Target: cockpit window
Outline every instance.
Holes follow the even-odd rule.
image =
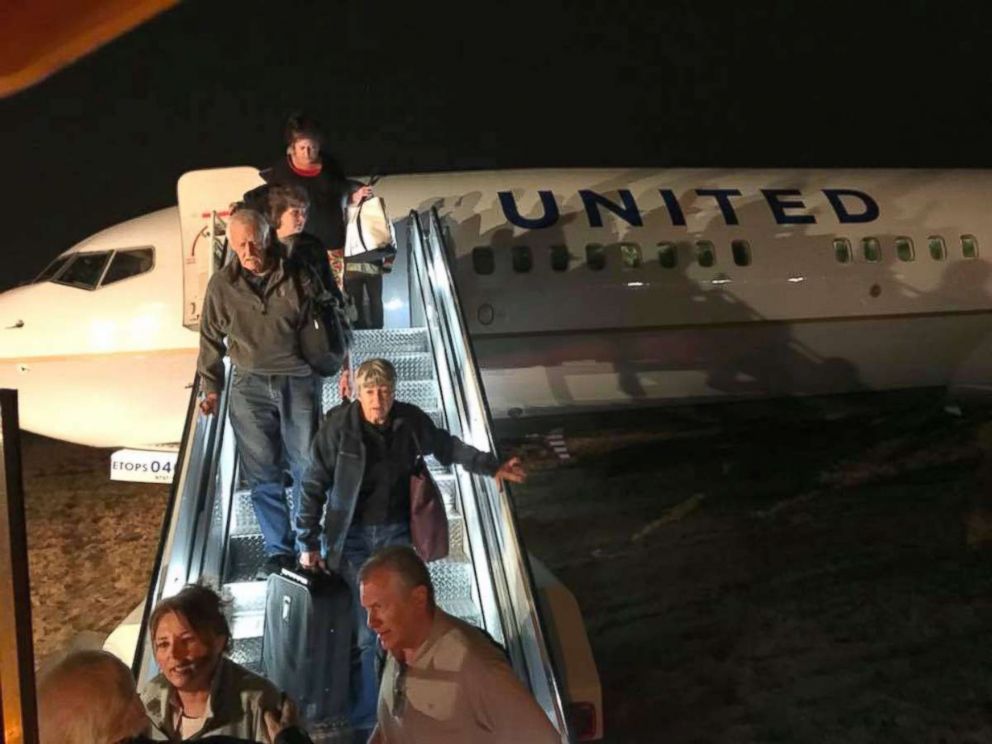
[[[111,254],[110,250],[104,252],[82,253],[75,254],[74,260],[70,263],[54,281],[58,283],[86,289],[95,289],[101,278]]]
[[[37,277],[34,281],[37,283],[44,282],[53,279],[67,263],[71,256],[63,256],[57,258],[48,265]]]
[[[144,273],[152,269],[153,265],[154,251],[151,247],[116,251],[101,285],[105,286],[124,279]]]

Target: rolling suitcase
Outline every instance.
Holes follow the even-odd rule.
[[[350,685],[350,657],[354,618],[350,589],[340,576],[314,573],[297,568],[283,570],[268,577],[262,652],[262,668],[264,675],[298,704],[301,717],[310,725],[347,717]]]

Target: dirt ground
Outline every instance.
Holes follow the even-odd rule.
[[[607,742],[880,742],[992,742],[992,648],[984,642],[992,617],[992,562],[989,551],[968,544],[966,524],[976,502],[980,453],[976,442],[982,419],[946,415],[932,399],[907,399],[881,413],[855,412],[833,421],[786,408],[774,416],[731,418],[724,412],[673,413],[621,429],[598,427],[564,434],[571,459],[562,463],[542,441],[527,437],[513,442],[534,463],[534,477],[514,491],[526,543],[575,593],[582,608],[603,686]]]
[[[111,450],[93,449],[25,433],[22,444],[33,624],[36,662],[65,647],[76,634],[85,631],[108,633],[143,599],[147,591],[168,495],[168,485],[109,481]]]
[[[583,611],[602,681],[607,742],[802,742],[946,744],[992,742],[992,646],[983,642],[992,617],[992,551],[969,545],[966,523],[980,492],[978,435],[982,418],[950,416],[928,398],[913,398],[883,407],[830,412],[789,405],[743,414],[711,409],[685,410],[610,422],[594,419],[563,426],[570,459],[563,462],[542,436],[513,436],[502,445],[523,453],[533,475],[514,491],[526,544],[574,591]],[[109,482],[109,453],[28,436],[24,445],[36,655],[49,654],[82,630],[109,631],[140,601],[147,587],[168,487]]]

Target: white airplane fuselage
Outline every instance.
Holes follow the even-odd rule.
[[[981,171],[784,170],[667,170],[632,169],[483,172],[386,177],[375,187],[396,222],[412,211],[436,207],[445,229],[452,268],[493,415],[500,417],[677,402],[820,394],[947,385],[965,368],[974,380],[992,372],[983,352],[991,320],[992,173]],[[20,389],[22,427],[56,438],[96,445],[150,446],[178,441],[193,377],[198,335],[183,326],[182,253],[177,209],[169,208],[114,226],[78,244],[64,254],[154,247],[152,270],[92,290],[45,280],[0,295],[0,386]]]

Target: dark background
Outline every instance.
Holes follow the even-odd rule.
[[[1,193],[9,214],[0,290],[29,278],[66,247],[102,228],[175,202],[175,180],[185,170],[239,164],[264,165],[282,152],[281,131],[287,112],[304,107],[325,123],[330,149],[351,173],[570,166],[982,167],[990,164],[992,10],[973,2],[762,2],[723,4],[686,0],[658,2],[514,3],[240,2],[202,1],[183,4],[36,86],[0,103],[0,160],[6,171]]]

